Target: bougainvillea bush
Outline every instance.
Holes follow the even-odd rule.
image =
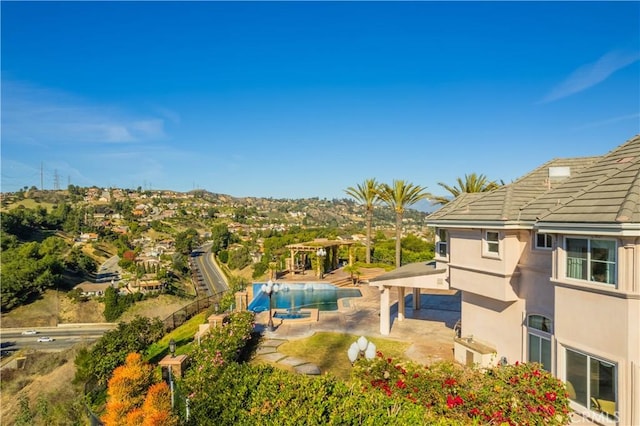
[[[563,425],[569,423],[568,397],[563,383],[541,368],[540,364],[532,363],[498,366],[484,370],[462,366],[449,362],[436,363],[430,366],[422,366],[412,363],[399,363],[379,352],[374,360],[360,360],[355,363],[353,378],[362,382],[362,392],[379,392],[392,399],[405,399],[417,405],[424,406],[432,412],[448,419],[479,424],[516,425]]]
[[[241,362],[253,329],[253,313],[233,313],[223,326],[212,329],[211,334],[191,354],[191,364],[184,379],[177,382],[178,393],[189,402],[189,419],[182,413],[181,420],[190,425],[402,425],[408,424],[441,426],[478,425],[568,425],[568,400],[564,385],[535,363],[500,366],[488,369],[468,368],[448,361],[425,366],[384,357],[380,352],[374,360],[361,359],[355,363],[351,380],[343,381],[330,375],[311,377],[263,365],[255,365]]]
[[[199,391],[191,394],[189,425],[197,426],[206,425],[248,425],[282,425],[298,426],[329,425],[352,426],[401,425],[460,426],[466,423],[435,416],[423,407],[401,399],[392,399],[378,392],[362,392],[360,387],[328,375],[314,377],[298,374],[264,365],[230,363],[219,367],[216,379],[207,381]]]
[[[191,367],[187,371],[184,382],[192,392],[197,392],[205,387],[207,381],[215,380],[220,373],[220,368],[238,360],[252,337],[255,315],[249,311],[232,313],[220,326],[211,328],[206,336],[202,338],[200,345],[189,354]]]

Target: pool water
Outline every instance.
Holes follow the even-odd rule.
[[[361,291],[357,289],[338,288],[330,284],[322,283],[310,283],[280,284],[279,282],[280,290],[272,295],[272,309],[285,309],[293,311],[300,309],[317,309],[321,311],[334,311],[338,309],[337,299],[349,297],[362,297]],[[261,288],[264,283],[253,283],[253,290],[254,297],[247,309],[256,312],[268,311],[269,307],[269,298],[267,294],[263,293]]]
[[[311,312],[307,311],[308,312],[277,312],[274,314],[274,318],[283,319],[303,319],[310,318],[311,316]]]

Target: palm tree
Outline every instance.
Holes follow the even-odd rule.
[[[375,205],[379,204],[380,200],[378,191],[381,185],[373,178],[371,179],[367,179],[361,184],[359,184],[355,187],[350,187],[345,190],[346,193],[366,207],[366,224],[367,228],[366,235],[366,262],[368,265],[371,261],[371,231],[373,216],[373,210]]]
[[[468,175],[465,174],[464,180],[459,177],[456,179],[457,185],[452,187],[442,182],[438,182],[438,185],[442,187],[447,191],[455,198],[464,193],[470,193],[485,192],[493,190],[500,186],[502,186],[495,181],[489,181],[485,175],[481,174],[479,175],[474,172]],[[433,204],[446,204],[451,201],[451,198],[442,196],[437,196],[433,198]]]
[[[381,184],[379,191],[379,198],[395,211],[396,217],[396,267],[399,267],[401,263],[401,235],[403,215],[406,207],[412,205],[421,200],[431,197],[431,194],[426,192],[426,188],[409,183],[402,180],[394,180],[391,186],[387,184]]]

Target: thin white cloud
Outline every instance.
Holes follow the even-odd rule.
[[[564,81],[552,89],[539,103],[549,103],[572,95],[583,91],[604,81],[615,72],[640,60],[640,52],[636,51],[632,52],[628,51],[612,51],[604,55],[595,62],[583,65],[570,74]]]
[[[11,81],[3,81],[2,112],[3,143],[40,144],[50,145],[60,143],[127,143],[153,141],[165,138],[163,118],[143,116],[129,113],[123,109],[86,101],[72,96],[67,93]]]
[[[574,130],[581,130],[599,127],[605,126],[623,121],[632,120],[636,120],[640,119],[640,113],[631,114],[622,116],[614,117],[607,119],[599,121],[588,123],[581,126],[575,127]]]

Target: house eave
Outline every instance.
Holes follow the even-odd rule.
[[[580,235],[588,234],[595,235],[622,237],[640,237],[640,223],[573,223],[551,222],[538,222],[534,228],[539,232],[553,234]]]
[[[485,229],[489,228],[492,229],[503,229],[507,230],[518,229],[533,229],[534,223],[530,222],[516,221],[510,220],[506,221],[498,220],[491,221],[473,220],[433,220],[431,221],[427,221],[426,226],[431,227],[458,229],[480,228]]]

